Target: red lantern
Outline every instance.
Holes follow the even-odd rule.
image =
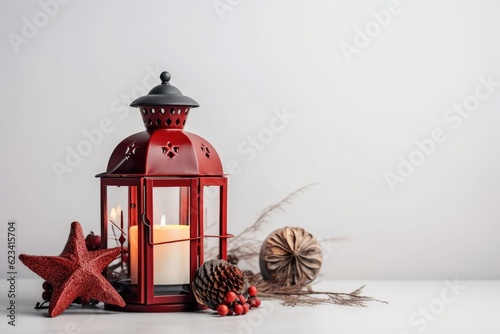
[[[170,74],[164,71],[160,76],[162,83],[151,90],[148,95],[139,98],[132,102],[131,107],[139,107],[146,130],[128,137],[117,146],[110,157],[106,172],[96,176],[101,178],[101,226],[102,248],[122,247],[121,256],[108,267],[107,277],[128,304],[123,308],[106,304],[107,309],[131,311],[158,312],[195,310],[200,308],[191,291],[190,284],[197,269],[204,261],[214,258],[227,259],[227,179],[224,175],[220,158],[213,146],[202,137],[182,130],[191,109],[199,106],[197,102],[181,93],[178,89],[169,84]]]

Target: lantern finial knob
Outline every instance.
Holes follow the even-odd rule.
[[[171,77],[170,73],[166,71],[165,71],[160,74],[160,78],[162,82],[162,84],[169,84],[168,82],[170,81]]]
[[[162,82],[160,85],[158,85],[151,89],[147,95],[137,98],[129,105],[133,107],[144,106],[187,106],[192,108],[200,106],[199,104],[191,98],[182,94],[176,87],[170,84],[171,74],[164,70],[159,76]],[[151,121],[148,115],[146,121]],[[160,119],[158,125],[162,122]],[[172,120],[176,122],[176,119]]]

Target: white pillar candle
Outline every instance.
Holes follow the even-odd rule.
[[[189,284],[190,252],[189,241],[178,242],[156,245],[153,247],[154,269],[154,285],[164,285]],[[170,241],[190,238],[190,230],[188,225],[170,225],[164,224],[164,216],[162,216],[162,224],[158,225],[153,225],[153,230],[154,236],[153,240],[155,244]],[[138,280],[138,226],[132,226],[129,230],[130,262],[130,275],[132,284],[137,284]]]

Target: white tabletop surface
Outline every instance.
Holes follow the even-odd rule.
[[[458,280],[420,281],[344,281],[322,280],[314,286],[315,290],[342,292],[349,292],[366,283],[363,294],[387,301],[388,305],[371,301],[366,307],[354,307],[335,305],[327,305],[287,307],[281,306],[278,301],[264,300],[260,308],[251,310],[245,315],[220,317],[212,311],[205,311],[193,313],[130,313],[105,311],[101,308],[95,309],[82,308],[78,306],[71,307],[55,318],[49,318],[46,310],[35,310],[34,305],[40,300],[42,279],[17,280],[15,306],[16,304],[15,327],[8,324],[9,319],[5,314],[11,300],[8,296],[9,285],[5,279],[1,283],[2,328],[1,333],[52,333],[56,334],[97,333],[132,333],[136,334],[157,333],[222,333],[239,334],[264,333],[355,333],[414,334],[412,333],[495,334],[500,333],[500,281],[462,281]]]

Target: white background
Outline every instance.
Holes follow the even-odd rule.
[[[6,1],[0,2],[1,93],[0,208],[2,251],[6,255],[6,224],[11,218],[17,221],[18,253],[58,255],[64,246],[71,221],[78,220],[86,232],[99,230],[99,181],[94,175],[105,170],[112,149],[124,138],[144,129],[137,109],[128,107],[131,101],[159,83],[158,73],[167,69],[172,75],[171,83],[202,105],[191,113],[185,129],[203,136],[216,147],[226,167],[235,159],[241,167],[229,177],[229,231],[236,234],[254,222],[261,211],[304,185],[315,183],[270,220],[261,237],[282,226],[301,226],[320,238],[349,238],[326,248],[322,274],[337,279],[500,279],[499,243],[500,141],[500,86],[479,90],[487,95],[460,124],[443,119],[453,105],[471,102],[482,79],[500,82],[499,1],[459,1],[401,0],[396,13],[383,17],[390,1],[68,1]],[[80,162],[58,177],[53,164],[67,165],[68,150],[76,150],[86,139],[84,132],[95,130],[107,118],[113,126]],[[407,161],[412,155],[419,164],[391,189],[384,173],[397,173],[401,163],[400,156]],[[418,152],[416,141],[427,141],[438,127],[446,139],[426,155]],[[274,123],[277,113],[293,115],[284,123]],[[361,46],[350,56],[343,53],[341,46]],[[35,276],[19,264],[21,277]],[[250,137],[259,137],[259,150],[252,146]],[[279,131],[269,134],[271,124],[279,124]],[[372,37],[359,37],[366,28]],[[0,262],[6,269],[6,256],[0,256]],[[374,19],[385,20],[383,27]]]

